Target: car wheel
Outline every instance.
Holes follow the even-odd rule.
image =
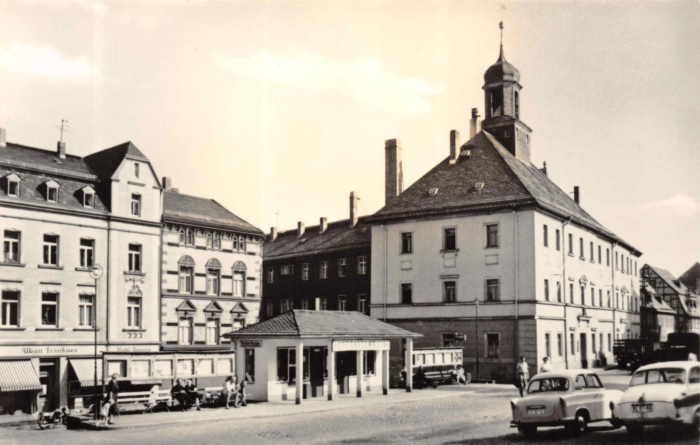
[[[611,420],[611,422],[613,429],[620,429],[623,425],[623,424],[620,420],[614,419],[616,420]]]
[[[519,432],[521,432],[524,436],[528,437],[532,437],[536,435],[537,431],[537,426],[533,425],[523,425],[518,427]]]
[[[643,424],[639,424],[631,423],[626,426],[627,431],[630,435],[634,436],[638,436],[642,434],[644,430],[644,426]]]
[[[588,421],[586,415],[582,413],[577,413],[575,419],[573,423],[568,425],[568,428],[571,433],[575,435],[581,435],[585,434],[588,430],[588,424],[587,426]]]

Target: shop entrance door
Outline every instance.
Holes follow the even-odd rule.
[[[582,366],[581,364],[582,369],[587,369],[588,367],[587,352],[587,337],[585,333],[581,333],[580,336],[580,346],[581,360]]]
[[[326,371],[326,366],[327,348],[323,347],[311,347],[310,356],[310,375],[311,397],[322,397],[324,394],[324,378]]]
[[[344,351],[342,352],[337,352],[336,355],[337,382],[339,386],[338,394],[349,394],[349,386],[350,376],[355,375],[356,359],[356,351]]]
[[[42,388],[39,397],[38,409],[42,412],[49,412],[55,410],[57,406],[58,393],[58,377],[57,379],[58,366],[57,361],[52,359],[40,359],[40,383]]]

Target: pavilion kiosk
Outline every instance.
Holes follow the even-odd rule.
[[[355,394],[360,398],[365,391],[388,394],[389,382],[389,360],[390,340],[406,339],[406,357],[411,357],[413,339],[423,335],[399,328],[358,312],[338,311],[290,310],[284,314],[224,335],[232,340],[232,345],[236,350],[236,373],[240,381],[246,378],[248,399],[258,401],[294,401],[299,405],[303,399],[326,397],[329,401],[337,394]],[[408,369],[407,391],[412,389],[412,371]],[[407,360],[409,369],[413,360]]]

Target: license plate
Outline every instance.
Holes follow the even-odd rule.
[[[545,409],[543,408],[528,408],[527,410],[527,414],[530,415],[544,415],[545,413]]]
[[[633,409],[633,413],[649,413],[653,411],[653,405],[651,404],[640,404],[638,405],[633,405],[632,407]]]

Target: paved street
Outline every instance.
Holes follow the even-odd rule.
[[[111,430],[98,432],[57,430],[49,431],[0,429],[0,444],[31,444],[44,445],[81,443],[100,444],[147,443],[155,445],[167,445],[201,443],[251,444],[255,443],[284,444],[306,444],[405,443],[410,442],[430,444],[520,444],[529,442],[509,427],[510,413],[509,400],[517,394],[515,388],[474,386],[469,388],[448,387],[436,390],[428,389],[434,397],[388,403],[366,405],[293,415],[280,415],[274,417],[205,421],[205,412],[184,413],[189,421],[171,425],[156,425],[128,428],[117,427]],[[538,442],[565,444],[603,443],[686,444],[697,443],[697,439],[661,428],[651,429],[638,441],[630,441],[625,430],[613,430],[606,424],[592,427],[592,434],[579,438],[568,437],[560,427],[540,431]],[[622,372],[604,372],[604,381],[608,387],[623,389],[629,377]],[[163,413],[155,416],[179,415]],[[131,416],[124,415],[120,422]]]

